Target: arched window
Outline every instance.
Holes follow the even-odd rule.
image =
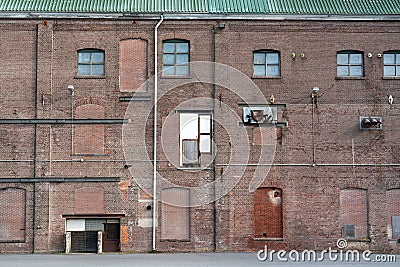
[[[253,76],[258,77],[279,77],[280,75],[280,55],[279,51],[271,50],[259,50],[253,52]]]
[[[179,40],[176,39],[172,40],[167,40],[163,41],[163,76],[189,76],[189,42],[185,40]]]
[[[103,50],[93,49],[83,49],[78,51],[78,75],[83,76],[104,76],[105,70],[105,55]]]

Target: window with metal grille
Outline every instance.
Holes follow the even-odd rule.
[[[363,53],[359,51],[342,51],[337,53],[337,76],[340,77],[360,77],[364,76],[363,67]]]
[[[78,75],[83,76],[104,76],[105,70],[105,55],[103,50],[91,49],[86,49],[82,50],[78,50]]]
[[[253,52],[253,76],[258,77],[279,77],[280,75],[280,54],[278,51],[270,50],[261,50]]]
[[[400,77],[400,51],[388,51],[383,54],[384,68],[384,76],[387,77]]]
[[[167,40],[163,42],[163,76],[189,76],[189,42],[184,40]]]

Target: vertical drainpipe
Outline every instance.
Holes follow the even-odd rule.
[[[34,118],[36,119],[38,118],[37,105],[38,83],[38,52],[39,46],[38,48],[39,41],[38,43],[39,33],[39,25],[37,24],[36,23],[35,53],[35,72],[34,76],[35,82],[34,88],[35,86],[34,105]],[[37,183],[33,182],[33,187],[32,210],[32,253],[36,252],[35,251],[35,242],[36,226],[35,222],[36,214],[36,184]],[[33,153],[33,179],[37,178],[36,177],[37,152],[37,124],[34,124]]]
[[[213,250],[215,252],[217,248],[217,243],[216,245],[217,239],[217,221],[216,202],[217,200],[215,199],[216,193],[215,182],[216,172],[216,168],[215,149],[212,149],[213,165],[212,163],[213,181],[213,192],[214,196],[213,209]],[[213,26],[212,33],[212,60],[213,64],[212,83],[212,87],[213,115],[213,119],[215,115],[215,99],[216,99],[215,70],[216,54],[215,49],[216,45],[215,44],[215,26]],[[216,132],[214,123],[213,122],[212,133],[212,140],[214,140],[213,144],[216,144],[215,139],[215,134]]]
[[[154,83],[154,126],[153,133],[154,137],[153,144],[153,211],[152,232],[152,250],[155,251],[156,249],[156,233],[157,211],[157,153],[157,114],[158,80],[158,27],[160,26],[164,19],[163,15],[161,14],[159,22],[156,25],[154,29],[154,74],[155,78]]]

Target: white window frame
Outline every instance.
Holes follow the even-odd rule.
[[[211,154],[212,152],[211,144],[212,132],[212,114],[208,113],[182,112],[180,115],[180,165],[183,166],[200,166],[201,154]],[[184,144],[185,141],[189,142],[190,141],[197,142],[197,158],[189,157],[187,158],[185,157]]]

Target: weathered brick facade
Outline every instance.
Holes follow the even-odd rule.
[[[267,102],[240,85],[234,90],[222,85],[196,81],[196,77],[185,78],[188,83],[169,90],[167,84],[178,81],[185,84],[184,78],[160,77],[157,122],[157,166],[159,182],[157,197],[169,203],[157,202],[156,249],[160,251],[255,251],[267,246],[274,249],[324,249],[335,246],[336,240],[342,237],[342,224],[356,224],[355,240],[348,240],[350,248],[387,252],[398,251],[399,246],[392,234],[391,216],[400,216],[397,206],[400,186],[398,152],[399,145],[400,79],[383,77],[383,58],[377,56],[387,51],[400,50],[400,21],[339,19],[243,20],[223,20],[224,27],[215,19],[165,20],[158,29],[158,71],[162,72],[163,40],[186,40],[189,44],[190,62],[205,61],[225,64],[241,72],[257,85]],[[0,123],[0,224],[8,225],[0,230],[0,252],[52,252],[65,250],[66,219],[118,219],[120,223],[120,251],[152,251],[152,231],[153,127],[154,83],[147,84],[138,92],[138,87],[154,74],[154,27],[159,19],[114,19],[62,18],[54,19],[1,19]],[[214,121],[211,135],[215,145],[212,154],[201,154],[202,168],[180,167],[180,114],[186,112],[212,114]],[[241,103],[268,104],[272,94],[275,99],[279,122],[286,122],[286,126],[255,126],[243,124]],[[77,51],[82,49],[97,49],[105,52],[105,75],[100,77],[78,76]],[[278,51],[280,56],[280,76],[271,78],[253,77],[253,52],[266,49]],[[337,52],[347,50],[362,51],[364,76],[357,78],[337,78]],[[360,130],[359,116],[380,116],[383,122],[381,130]],[[128,109],[128,116],[135,125],[128,134],[129,146],[123,146],[123,120]],[[216,181],[216,186],[203,191],[187,193],[182,187],[193,189]],[[261,184],[249,191],[253,177],[261,178]],[[260,156],[268,152],[275,158],[259,163]],[[237,77],[222,77],[218,72],[212,79],[233,81]],[[312,102],[311,89],[318,86],[320,90]],[[256,170],[260,163],[266,169],[261,175]],[[232,121],[226,120],[232,112],[238,116]],[[74,99],[67,85],[74,85]],[[394,96],[393,105],[388,102],[388,95]],[[40,120],[22,124],[23,119]],[[205,96],[207,101],[192,101]],[[131,153],[140,157],[126,159]],[[213,201],[220,189],[222,196]],[[248,157],[242,147],[249,147]],[[11,225],[20,225],[26,227],[17,229]],[[233,155],[240,159],[232,162]]]

